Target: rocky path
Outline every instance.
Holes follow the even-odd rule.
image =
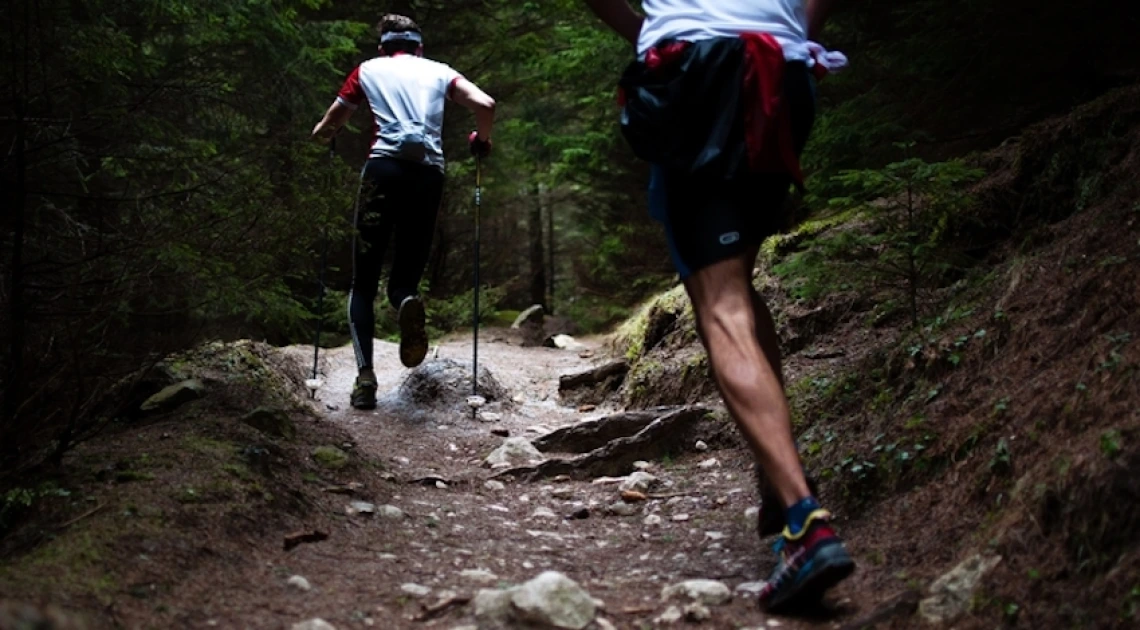
[[[618,411],[598,408],[585,413],[558,403],[558,376],[592,368],[601,352],[596,341],[585,341],[586,351],[523,347],[497,341],[491,332],[480,346],[480,362],[507,392],[484,409],[494,421],[475,420],[462,404],[415,409],[401,387],[411,373],[389,360],[379,370],[381,403],[376,411],[360,412],[346,405],[355,371],[350,347],[327,353],[327,381],[317,396],[329,422],[342,426],[354,439],[344,449],[380,464],[341,482],[358,489],[355,496],[336,497],[346,512],[334,514],[331,536],[321,543],[301,545],[286,555],[268,553],[243,580],[253,588],[216,595],[213,608],[234,614],[219,625],[238,627],[328,628],[320,624],[292,625],[319,618],[336,628],[463,628],[522,627],[519,615],[577,628],[635,628],[693,624],[703,628],[840,627],[861,612],[841,590],[817,620],[769,619],[757,609],[753,592],[770,567],[770,553],[761,549],[749,510],[755,503],[750,459],[743,450],[692,444],[687,453],[640,464],[644,501],[622,502],[619,481],[553,477],[525,483],[486,466],[484,459],[510,436],[532,439],[556,429]],[[455,369],[451,361],[470,368],[471,340],[451,339],[432,353],[422,369]],[[395,357],[395,345],[378,342],[377,357]],[[692,580],[703,580],[672,589],[670,600],[663,599],[663,589]],[[546,610],[553,599],[568,609]],[[525,590],[502,590],[525,584]]]

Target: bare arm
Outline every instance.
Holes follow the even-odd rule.
[[[331,105],[322,119],[312,130],[311,137],[322,144],[328,142],[344,124],[348,122],[354,110],[337,100]]]
[[[638,40],[644,19],[634,11],[626,0],[584,0],[590,9],[607,25],[630,43],[636,45]]]
[[[808,39],[814,40],[818,38],[823,29],[826,20],[832,9],[834,4],[834,0],[807,0]]]
[[[490,140],[492,132],[496,105],[495,100],[473,83],[461,77],[454,85],[452,96],[453,101],[472,111],[476,118],[478,137],[482,140]]]

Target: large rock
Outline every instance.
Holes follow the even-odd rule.
[[[510,465],[529,464],[533,462],[542,462],[545,458],[542,453],[538,451],[530,441],[521,437],[514,437],[505,439],[503,444],[488,455],[484,463],[490,467],[506,464]]]
[[[472,395],[472,374],[470,366],[450,359],[438,359],[425,362],[413,370],[395,392],[379,402],[388,407],[396,406],[413,415],[418,411],[459,412],[470,415],[467,399]],[[509,403],[509,397],[506,390],[486,367],[480,366],[478,382],[478,393],[488,404],[498,402]]]
[[[288,413],[281,409],[261,407],[240,418],[242,422],[269,436],[292,440],[296,434],[296,428]]]
[[[964,561],[949,572],[936,580],[930,587],[930,596],[919,603],[919,611],[923,618],[932,623],[940,623],[952,620],[970,611],[974,595],[983,577],[1001,561],[1000,555],[984,558],[980,555],[974,555]]]
[[[555,334],[547,337],[543,342],[543,347],[561,349],[575,351],[579,351],[585,349],[585,345],[579,342],[570,335],[562,334]]]
[[[575,582],[563,574],[553,571],[546,571],[535,578],[517,587],[511,597],[511,603],[519,619],[542,626],[570,630],[582,630],[592,622],[596,614],[597,606],[592,597]]]
[[[544,314],[544,310],[543,306],[539,304],[535,304],[520,313],[511,326],[512,329],[519,329],[527,325],[539,327],[543,326]]]
[[[187,403],[202,397],[206,391],[203,383],[196,379],[189,379],[166,387],[146,400],[140,407],[140,411],[146,414],[156,414],[169,412]]]

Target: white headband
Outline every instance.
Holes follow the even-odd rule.
[[[386,32],[381,35],[380,42],[382,44],[392,41],[409,41],[417,43],[422,43],[422,37],[420,33],[413,31],[401,31],[397,32]]]

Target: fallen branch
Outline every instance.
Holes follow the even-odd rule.
[[[534,446],[541,452],[576,453],[586,453],[603,446],[615,439],[634,435],[659,418],[679,408],[675,407],[663,407],[640,411],[626,412],[591,420],[584,421],[549,433],[533,441]]]
[[[457,595],[440,600],[432,605],[422,604],[423,612],[414,619],[421,622],[430,620],[438,616],[449,609],[458,606],[465,605],[471,601],[472,597],[463,595]]]
[[[667,454],[683,451],[685,442],[690,441],[692,429],[711,411],[706,407],[694,406],[681,408],[657,418],[633,436],[618,438],[610,441],[605,445],[577,458],[569,459],[551,459],[534,466],[512,468],[499,473],[495,477],[511,476],[524,481],[533,481],[565,474],[575,479],[581,479],[628,474],[635,461],[657,459]]]
[[[106,507],[106,504],[100,504],[94,508],[62,524],[58,526],[58,529],[64,529],[80,521],[93,515]]]
[[[311,532],[300,532],[287,535],[284,538],[284,550],[289,551],[301,544],[320,542],[328,539],[328,533],[318,530],[314,530]]]

